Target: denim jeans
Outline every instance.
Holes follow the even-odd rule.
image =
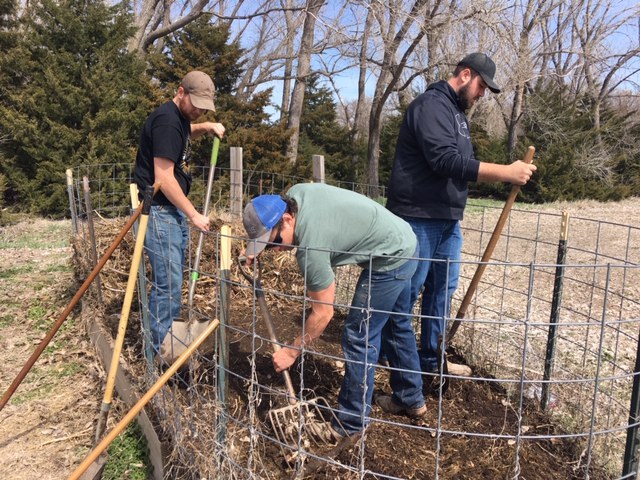
[[[337,416],[345,433],[349,435],[362,430],[368,424],[373,393],[375,368],[381,347],[385,350],[390,366],[396,370],[391,370],[391,384],[396,402],[409,408],[416,408],[425,404],[422,389],[422,380],[414,331],[411,324],[410,306],[411,292],[411,279],[416,268],[417,260],[411,259],[396,269],[386,272],[363,270],[357,283],[351,307],[344,326],[342,344],[346,364],[345,374],[338,398],[339,409]],[[337,431],[340,426],[334,425]]]
[[[412,280],[411,302],[413,306],[424,286],[421,309],[420,360],[422,371],[433,372],[438,370],[440,359],[438,355],[439,337],[446,333],[446,321],[450,316],[451,299],[457,287],[460,269],[460,257],[463,241],[459,221],[455,220],[429,219],[403,216],[403,218],[410,224],[418,239],[420,261]]]
[[[163,340],[170,328],[174,319],[180,318],[182,302],[181,293],[186,250],[189,233],[185,216],[177,207],[160,205],[151,207],[145,241],[145,249],[151,266],[152,276],[152,283],[149,301],[150,325],[153,348],[156,355],[160,350]]]

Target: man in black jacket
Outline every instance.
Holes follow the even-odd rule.
[[[387,208],[410,224],[418,237],[420,261],[412,280],[412,303],[416,300],[424,286],[421,310],[420,359],[423,372],[438,372],[440,363],[438,353],[440,337],[444,335],[445,319],[449,317],[450,300],[457,286],[462,238],[459,222],[462,218],[467,199],[468,182],[508,182],[524,186],[537,167],[519,160],[509,165],[504,165],[481,162],[475,159],[465,112],[483,96],[487,88],[497,94],[501,91],[494,80],[496,67],[491,58],[482,53],[472,53],[460,60],[451,78],[431,84],[425,92],[412,101],[405,113],[398,138],[389,189]],[[470,374],[470,370],[448,362],[449,373],[460,375]]]

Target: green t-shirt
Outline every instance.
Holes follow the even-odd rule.
[[[328,287],[334,280],[333,267],[342,265],[357,264],[364,268],[371,266],[372,270],[381,271],[389,271],[403,264],[410,257],[414,256],[417,245],[417,240],[409,224],[366,196],[347,190],[319,183],[295,184],[286,194],[297,201],[298,208],[296,219],[294,240],[297,247],[296,258],[301,271],[306,277],[307,288],[312,291],[319,291]]]

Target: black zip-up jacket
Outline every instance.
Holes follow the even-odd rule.
[[[475,159],[466,115],[459,105],[458,97],[454,89],[445,81],[439,81],[429,86],[425,92],[412,101],[405,113],[398,138],[388,193],[387,208],[396,214],[411,217],[462,220],[468,192],[468,182],[477,180],[480,162]]]

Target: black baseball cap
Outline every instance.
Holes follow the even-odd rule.
[[[472,53],[464,57],[457,65],[470,68],[479,74],[492,92],[495,93],[500,93],[501,89],[494,81],[494,77],[496,70],[495,64],[489,56],[483,53],[478,52]]]

